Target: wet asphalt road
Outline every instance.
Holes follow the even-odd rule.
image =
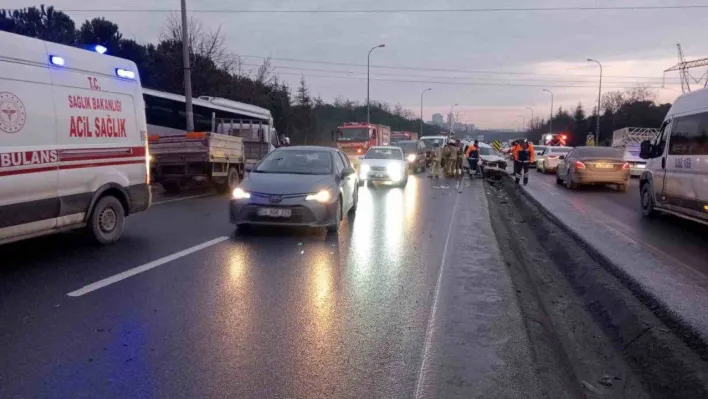
[[[705,235],[705,226],[668,215],[663,215],[655,219],[647,219],[642,216],[640,205],[639,179],[631,178],[627,193],[618,192],[614,186],[584,186],[576,190],[570,190],[556,183],[555,174],[545,175],[531,171],[528,190],[549,209],[553,211],[555,202],[561,202],[570,205],[577,214],[601,223],[609,231],[623,236],[628,240],[637,244],[651,255],[671,264],[677,264],[708,277],[708,236]]]
[[[36,239],[0,247],[0,397],[123,397],[235,397],[328,397],[413,397],[420,371],[427,326],[457,190],[433,189],[430,179],[412,176],[405,190],[389,188],[361,189],[357,215],[342,223],[339,233],[327,235],[323,230],[289,230],[259,229],[248,235],[235,234],[227,219],[227,197],[213,195],[186,199],[156,195],[154,206],[147,212],[132,216],[120,242],[100,248],[85,243],[81,235],[72,233]],[[141,273],[77,297],[66,295],[84,286],[220,237],[221,241]],[[481,297],[480,305],[505,303],[504,314],[516,314],[511,286]],[[521,349],[507,350],[513,359],[502,362],[519,382],[529,362]],[[464,337],[446,349],[444,340],[434,338],[432,346],[449,355]],[[504,334],[489,328],[473,327],[495,340]],[[432,378],[447,379],[445,372],[434,372]],[[500,342],[523,342],[518,335]],[[521,325],[513,327],[498,325],[506,333]],[[459,334],[468,334],[454,321]],[[432,359],[431,364],[442,364],[441,359]],[[464,248],[454,249],[462,257]],[[470,387],[456,380],[458,387]]]

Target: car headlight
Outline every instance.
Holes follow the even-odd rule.
[[[312,194],[306,196],[306,200],[309,201],[316,201],[322,203],[329,203],[332,197],[331,193],[329,189],[326,190],[320,190],[319,192]]]
[[[370,166],[367,164],[361,164],[359,167],[359,175],[361,179],[365,179],[367,175],[370,170]]]
[[[402,179],[403,175],[400,165],[399,165],[395,163],[390,163],[387,167],[387,172],[390,177],[392,181],[398,181]]]
[[[251,194],[238,187],[233,190],[233,199],[239,200],[244,199],[249,199],[251,196]]]
[[[416,154],[409,154],[407,157],[408,162],[414,162],[416,159]]]

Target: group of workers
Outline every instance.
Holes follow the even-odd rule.
[[[431,171],[429,177],[439,178],[442,172],[448,177],[461,176],[463,169],[463,163],[466,157],[472,171],[476,169],[479,157],[478,140],[468,146],[464,146],[460,140],[450,140],[446,145],[442,146],[438,145],[433,148],[430,155]]]
[[[447,177],[454,177],[462,174],[462,165],[464,158],[467,158],[469,165],[470,173],[477,173],[480,155],[479,147],[479,143],[476,139],[474,143],[467,146],[463,146],[460,140],[451,140],[444,146],[435,146],[432,150],[430,155],[431,171],[430,177],[439,178],[442,170]],[[528,182],[528,172],[531,163],[535,162],[535,153],[532,143],[525,139],[514,141],[509,151],[511,155],[514,165],[513,176],[516,183],[519,184],[522,178],[525,186]]]
[[[452,140],[443,146],[439,144],[433,147],[430,153],[430,157],[431,173],[429,177],[439,178],[441,173],[443,173],[448,177],[453,177],[462,174],[462,165],[464,154],[464,150],[459,140]]]

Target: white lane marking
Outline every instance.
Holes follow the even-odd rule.
[[[455,219],[454,217],[459,196],[455,196],[449,227],[445,241],[440,267],[435,290],[433,303],[429,317],[428,323],[426,328],[425,343],[423,350],[421,364],[416,384],[415,398],[421,398],[423,392],[424,372],[430,348],[432,344],[432,338],[435,328],[435,317],[444,267],[447,255],[448,246],[451,235],[452,229]]]
[[[152,203],[152,206],[160,205],[162,204],[180,201],[202,197],[216,195],[212,193],[208,193],[206,194],[202,194],[191,196],[178,198],[167,200]]]
[[[161,258],[131,269],[125,271],[115,275],[98,281],[71,292],[66,295],[73,297],[78,297],[136,275],[177,259],[227,240],[230,237],[223,236],[217,238],[170,255]]]

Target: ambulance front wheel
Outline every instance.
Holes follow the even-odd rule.
[[[123,231],[125,223],[125,211],[123,206],[117,198],[111,195],[100,198],[96,204],[89,219],[87,227],[88,231],[93,239],[100,244],[109,244],[117,241],[120,237]]]

